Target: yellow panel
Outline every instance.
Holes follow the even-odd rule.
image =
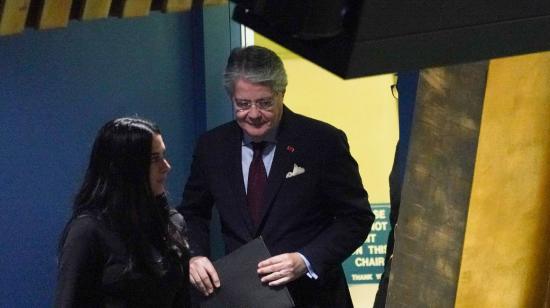
[[[0,35],[6,35],[18,33],[22,32],[24,29],[29,8],[30,0],[0,0]]]
[[[38,29],[44,30],[53,28],[66,27],[68,24],[72,1],[70,0],[44,0],[38,24]]]
[[[187,11],[191,9],[192,5],[192,0],[166,0],[163,4],[163,11],[166,12],[174,12]]]
[[[254,45],[257,45],[266,47],[272,50],[279,55],[282,59],[301,58],[298,54],[294,53],[288,49],[287,49],[280,45],[257,33],[255,33],[254,36]]]
[[[260,45],[274,50],[283,60],[288,76],[288,85],[284,103],[294,111],[329,123],[345,131],[348,137],[352,154],[358,162],[364,185],[368,191],[370,201],[376,203],[389,203],[389,190],[388,177],[393,162],[395,146],[398,136],[397,101],[391,94],[391,86],[395,81],[395,75],[389,74],[345,80],[331,73],[260,35],[254,34],[255,45]]]
[[[108,17],[109,11],[111,6],[112,0],[85,0],[83,4],[82,10],[81,14],[80,19],[85,20],[90,20],[104,18]]]
[[[492,60],[490,64],[469,211],[456,303],[456,307],[543,307],[548,286],[550,251],[550,130],[550,52]]]

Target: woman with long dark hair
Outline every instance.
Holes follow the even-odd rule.
[[[167,174],[171,168],[165,156],[165,148],[159,128],[147,120],[136,118],[120,118],[108,122],[100,130],[95,140],[84,181],[75,199],[72,215],[63,232],[59,246],[59,273],[55,307],[189,307],[188,280],[188,267],[189,253],[183,217],[168,206],[164,185]]]

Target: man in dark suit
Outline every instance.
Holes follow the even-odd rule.
[[[265,48],[253,46],[232,50],[224,75],[224,85],[234,105],[235,120],[213,129],[199,138],[180,210],[187,222],[193,256],[190,262],[190,281],[204,295],[210,295],[220,284],[218,276],[209,258],[209,225],[212,207],[216,206],[220,217],[225,248],[228,253],[261,235],[273,256],[259,263],[257,269],[261,281],[271,286],[287,285],[297,307],[353,307],[341,263],[364,241],[374,220],[366,192],[363,188],[356,161],[351,156],[345,134],[328,124],[293,113],[283,103],[287,80],[282,62],[276,54]]]

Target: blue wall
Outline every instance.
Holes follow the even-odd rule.
[[[233,111],[232,104],[227,95],[223,87],[221,78],[227,59],[232,48],[241,46],[240,29],[240,25],[231,20],[232,9],[235,5],[231,4],[226,6],[222,6],[210,7],[204,11],[204,53],[206,61],[205,70],[205,93],[207,121],[206,125],[208,129],[215,127],[226,122],[233,117]],[[219,48],[224,45],[228,48]]]
[[[169,181],[172,203],[179,203],[184,182],[187,176],[195,137],[205,129],[204,72],[199,69],[204,61],[201,44],[202,26],[191,13],[177,14],[163,14],[156,12],[145,18],[121,19],[114,18],[90,22],[71,21],[69,28],[39,32],[28,28],[22,35],[0,37],[0,156],[0,248],[0,307],[51,307],[56,281],[56,246],[59,234],[70,212],[70,205],[83,176],[91,146],[97,130],[106,121],[115,117],[136,114],[156,121],[162,129],[173,169]]]

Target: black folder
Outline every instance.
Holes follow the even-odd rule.
[[[270,287],[266,284],[262,283],[257,272],[257,264],[271,256],[266,246],[261,237],[253,240],[226,256],[214,262],[214,266],[219,276],[221,285],[214,293],[201,303],[202,308],[278,308],[295,307],[287,287]]]

